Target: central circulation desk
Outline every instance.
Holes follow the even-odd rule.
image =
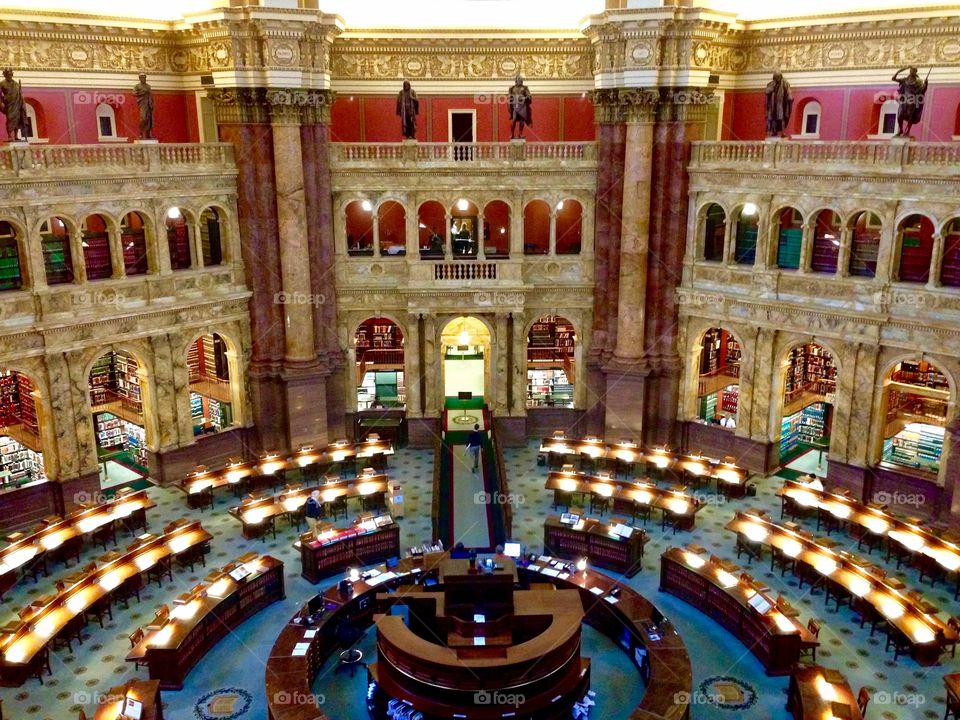
[[[610,577],[592,570],[570,574],[562,562],[543,557],[528,566],[519,565],[517,571],[521,586],[534,582],[548,582],[561,589],[577,589],[581,595],[586,622],[622,647],[638,665],[647,689],[642,700],[629,716],[631,720],[688,720],[693,679],[690,659],[681,637],[672,628],[655,628],[655,622],[662,616],[647,599]],[[424,556],[403,559],[390,571],[382,567],[376,576],[353,583],[352,593],[340,594],[336,584],[315,597],[284,627],[270,653],[266,668],[266,691],[269,720],[325,720],[329,717],[314,703],[311,685],[321,666],[340,648],[336,630],[344,620],[362,629],[372,623],[377,606],[377,594],[437,573],[440,562],[449,556],[445,553],[433,553]],[[312,613],[314,619],[308,628],[303,619]]]
[[[148,664],[150,678],[160,681],[162,689],[182,689],[185,679],[196,663],[228,633],[263,608],[285,598],[282,562],[272,557],[252,554],[208,575],[206,581],[176,599],[174,607],[167,617],[158,616],[159,623],[147,629],[142,640],[132,649],[126,661]]]
[[[579,519],[574,525],[562,523],[558,516],[549,516],[544,522],[544,550],[564,559],[577,560],[586,557],[591,564],[618,572],[630,577],[640,571],[644,545],[649,539],[644,530],[629,526],[629,536],[625,537],[615,533],[611,524],[590,518]]]
[[[304,533],[294,546],[300,549],[302,568],[302,577],[314,584],[325,578],[348,568],[375,563],[400,555],[400,545],[399,526],[387,515],[388,521],[382,521],[378,518],[365,521],[351,528],[324,532],[314,541],[310,533]]]

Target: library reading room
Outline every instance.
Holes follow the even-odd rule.
[[[0,10],[0,564],[0,720],[960,720],[960,88],[960,0],[240,0],[2,0]]]

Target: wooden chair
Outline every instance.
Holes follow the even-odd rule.
[[[887,622],[887,641],[884,649],[888,651],[892,646],[894,650],[894,662],[898,659],[900,655],[910,656],[912,645],[908,637],[898,628]]]
[[[633,503],[633,523],[636,523],[638,518],[642,518],[645,527],[651,515],[652,507],[650,503],[644,503],[634,500]]]
[[[113,591],[112,596],[116,599],[123,601],[125,608],[129,608],[129,600],[131,596],[135,595],[139,604],[141,602],[140,595],[140,591],[144,585],[142,577],[138,572],[124,581]]]
[[[76,639],[81,646],[83,644],[81,634],[82,630],[85,625],[85,615],[82,613],[70,619],[58,633],[53,637],[52,642],[54,649],[60,646],[65,646],[72,655],[72,640]]]
[[[131,650],[144,639],[145,634],[142,628],[138,627],[135,631],[128,636],[130,642]],[[139,669],[140,662],[135,661],[135,670]]]
[[[955,616],[951,616],[947,621],[947,628],[953,631],[954,635],[952,639],[944,637],[941,646],[943,651],[950,649],[952,659],[956,656],[956,648],[960,634],[960,619]]]
[[[562,505],[566,512],[572,502],[572,493],[555,488],[553,501],[551,507],[556,510]]]
[[[330,515],[334,519],[341,515],[344,519],[348,516],[347,501],[346,496],[341,496],[328,503]]]
[[[159,588],[163,586],[163,578],[166,577],[172,582],[172,570],[170,557],[166,557],[161,559],[151,567],[147,569],[148,582],[151,580],[156,580]]]
[[[48,647],[44,646],[36,654],[30,664],[31,673],[44,685],[43,676],[43,670],[46,669],[47,676],[52,675],[52,669],[50,664]]]
[[[590,513],[599,512],[600,516],[609,511],[610,499],[607,497],[595,493],[591,493],[590,502]]]
[[[821,627],[821,623],[812,618],[808,621],[807,628],[813,637],[814,640],[818,640]],[[812,644],[808,646],[802,645],[800,653],[801,657],[809,651],[812,663],[816,664],[816,660],[817,644]]]
[[[871,698],[870,694],[866,687],[862,687],[858,693],[857,700],[857,704],[862,716],[865,720],[867,707]]]
[[[946,700],[946,707],[944,715],[944,720],[956,720],[960,719],[960,698],[952,690],[948,685],[947,689]]]
[[[78,720],[87,720],[87,717],[82,709],[80,709],[79,712]],[[0,718],[0,720],[2,720],[2,718]]]

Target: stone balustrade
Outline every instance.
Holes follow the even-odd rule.
[[[399,143],[331,143],[331,162],[334,167],[355,168],[394,164],[424,166],[458,164],[489,166],[521,166],[542,165],[555,167],[557,163],[581,167],[594,167],[596,163],[595,144],[591,142],[536,142],[516,141],[493,143],[487,142],[460,143],[407,141]]]

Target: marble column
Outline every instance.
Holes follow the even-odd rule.
[[[497,349],[493,364],[494,375],[491,379],[494,389],[493,415],[502,416],[509,414],[507,402],[508,393],[507,388],[511,378],[508,362],[508,355],[512,353],[512,348],[509,348],[509,340],[507,332],[508,320],[506,313],[497,313],[494,319],[495,327],[494,347]]]
[[[422,417],[421,405],[422,381],[421,359],[420,354],[421,344],[420,339],[422,330],[418,315],[411,314],[406,316],[406,327],[408,331],[404,344],[404,372],[406,391],[406,413],[408,417]]]
[[[960,490],[956,487],[960,480],[960,417],[954,417],[946,426],[944,445],[941,462],[943,466],[942,477],[946,478],[942,508],[938,508],[940,516],[946,511],[953,517],[960,515]]]
[[[943,247],[944,243],[942,234],[936,232],[933,237],[933,244],[927,288],[933,290],[941,286],[940,279],[942,260]]]
[[[802,237],[798,272],[802,274],[809,272],[811,260],[813,241],[816,226],[816,222],[808,222],[802,225]],[[779,233],[777,229],[777,225],[771,222],[774,228],[774,232]],[[772,265],[775,267],[779,264],[775,261]],[[778,247],[778,237],[777,242],[773,247]]]

